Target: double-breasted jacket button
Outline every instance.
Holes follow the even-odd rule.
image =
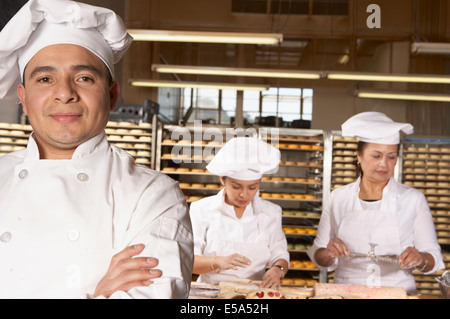
[[[27,177],[28,175],[28,171],[26,169],[22,169],[19,173],[18,175],[20,179],[23,179]]]
[[[6,243],[10,241],[12,236],[12,234],[8,231],[5,232],[0,235],[0,240],[1,242]]]
[[[77,179],[80,181],[85,182],[89,180],[89,176],[87,174],[83,173],[80,173],[77,175]]]
[[[77,241],[79,239],[80,235],[79,231],[75,229],[71,229],[68,234],[68,239],[71,241]]]

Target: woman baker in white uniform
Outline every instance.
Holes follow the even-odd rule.
[[[358,136],[360,141],[357,153],[358,166],[361,170],[361,175],[355,182],[339,188],[331,193],[329,202],[323,211],[315,241],[308,254],[319,267],[328,267],[329,271],[336,270],[334,283],[357,284],[371,286],[383,286],[404,287],[408,293],[414,293],[416,289],[412,270],[417,269],[425,274],[432,273],[444,267],[439,245],[437,239],[431,214],[424,195],[418,190],[396,182],[393,177],[394,168],[397,161],[401,130],[410,135],[413,131],[411,124],[394,122],[384,114],[376,112],[364,112],[351,117],[342,126],[342,136]],[[366,254],[371,250],[370,243],[375,245],[375,255],[395,255],[399,258],[393,263],[366,261],[357,261],[345,258],[350,252]]]
[[[263,174],[277,169],[280,159],[280,154],[279,150],[256,138],[246,137],[238,137],[230,140],[216,155],[207,167],[210,172],[219,176],[224,187],[218,194],[192,203],[190,209],[190,213],[194,237],[194,273],[200,274],[198,281],[214,283],[241,278],[263,281],[260,286],[277,289],[280,285],[280,281],[287,271],[289,260],[286,238],[281,226],[281,207],[260,198],[258,194],[261,178]],[[265,271],[268,263],[270,268]]]

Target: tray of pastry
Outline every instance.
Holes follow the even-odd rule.
[[[162,146],[175,146],[175,145],[180,146],[184,146],[205,147],[221,147],[225,144],[224,142],[212,141],[206,141],[202,140],[196,141],[187,140],[181,139],[183,140],[178,140],[168,139],[163,139],[161,143]]]
[[[312,178],[283,177],[273,176],[263,176],[262,178],[262,182],[278,183],[282,183],[303,184],[307,184],[316,185],[320,184],[320,181],[316,179]]]
[[[323,145],[319,145],[313,144],[314,145],[308,144],[293,144],[282,143],[278,144],[272,144],[272,146],[276,147],[281,150],[289,150],[300,151],[298,150],[307,151],[323,151]]]
[[[24,138],[10,137],[1,137],[0,135],[0,144],[5,145],[27,145],[28,143],[28,139]]]
[[[265,199],[274,200],[296,201],[309,201],[318,202],[322,200],[317,197],[317,196],[311,194],[307,194],[285,193],[277,193],[261,192],[260,194],[261,198]]]
[[[287,235],[298,235],[315,236],[317,233],[317,229],[309,227],[305,227],[287,226],[283,226],[282,228],[283,232]]]
[[[322,143],[323,141],[321,137],[315,136],[305,136],[285,135],[281,135],[277,137],[278,141],[289,142],[303,142],[318,143]],[[262,139],[268,142],[272,140],[272,139],[271,135],[264,135]]]
[[[315,168],[322,168],[322,164],[321,163],[311,162],[293,161],[280,161],[280,166],[291,166],[296,167]]]
[[[214,156],[212,155],[205,156],[201,155],[195,155],[179,154],[165,153],[161,156],[161,160],[165,160],[172,161],[175,163],[182,163],[180,162],[189,163],[205,163],[203,162],[209,163],[209,161],[211,161]]]
[[[217,191],[221,189],[222,186],[220,184],[212,183],[205,183],[207,184],[201,183],[195,183],[183,182],[179,182],[179,187],[182,189],[190,190],[188,189],[195,190],[213,190]]]
[[[165,167],[160,171],[167,174],[194,175],[207,175],[216,176],[211,174],[208,170],[200,168],[196,168],[178,167]]]
[[[114,121],[108,121],[107,124],[106,128],[124,129],[128,130],[135,129],[149,130],[152,129],[152,125],[153,124],[144,122],[137,124],[131,122],[125,121],[118,121],[120,122]]]

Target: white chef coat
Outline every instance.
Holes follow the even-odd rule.
[[[367,205],[365,210],[359,198],[360,177],[356,182],[341,187],[333,191],[327,204],[323,210],[314,244],[308,252],[309,257],[315,262],[314,255],[318,248],[325,248],[330,240],[336,237],[342,239],[350,251],[360,253],[368,253],[370,249],[370,242],[377,244],[375,251],[376,255],[392,254],[399,255],[408,247],[414,247],[420,251],[430,253],[435,261],[435,266],[428,274],[444,268],[440,247],[437,241],[433,220],[425,197],[420,191],[397,182],[392,177],[384,189],[381,202]],[[372,263],[353,262],[340,258],[327,270],[331,271],[336,270],[334,282],[351,284],[370,285],[374,277],[376,270],[380,275],[376,282],[378,286],[392,286],[403,287],[410,293],[415,292],[415,282],[410,270],[402,270],[398,264],[378,263],[380,267],[374,268]]]
[[[154,280],[150,287],[136,287],[126,293],[122,291],[114,293],[110,298],[184,298],[188,296],[193,264],[193,242],[190,222],[184,197],[176,182],[163,174],[135,164],[132,157],[125,152],[108,143],[106,134],[102,133],[77,147],[71,160],[40,160],[37,144],[31,135],[26,149],[0,156],[0,298],[85,298],[92,295],[98,283],[105,274],[114,254],[133,244],[142,243],[146,246],[141,256],[156,257],[159,261],[157,268],[162,270],[162,277]]]
[[[223,270],[218,273],[213,271],[199,276],[198,281],[216,283],[241,278],[257,280],[262,280],[267,264],[271,267],[276,260],[283,259],[289,263],[289,256],[285,234],[282,230],[281,217],[281,207],[263,199],[256,195],[246,208],[242,217],[238,220],[232,206],[225,203],[223,188],[217,195],[211,196],[192,203],[190,207],[190,213],[194,237],[194,255],[210,256],[227,256],[236,253],[243,255],[251,260],[251,264],[245,268]]]

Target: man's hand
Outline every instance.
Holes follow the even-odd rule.
[[[133,257],[140,254],[143,250],[145,246],[142,244],[138,244],[126,248],[112,257],[108,271],[98,284],[94,293],[94,297],[102,296],[109,297],[116,291],[124,291],[126,292],[132,288],[140,286],[148,286],[153,282],[150,280],[160,277],[162,274],[160,270],[152,269],[158,265],[158,260],[154,258],[142,257]]]

